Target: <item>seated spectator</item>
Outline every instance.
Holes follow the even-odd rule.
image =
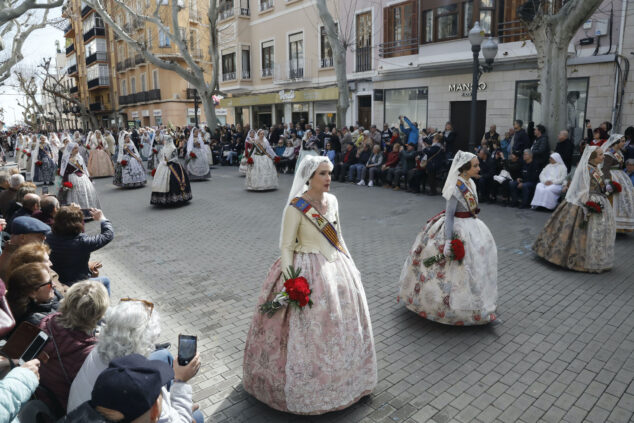
[[[333,174],[332,179],[344,182],[347,174],[348,174],[350,166],[356,163],[356,149],[354,145],[350,143],[351,144],[345,144],[344,151],[339,158],[339,162],[335,164],[333,170]]]
[[[500,147],[503,152],[504,156],[504,160],[509,159],[511,143],[514,133],[514,128],[510,128],[505,134],[503,139],[500,142]]]
[[[54,195],[48,195],[41,198],[40,203],[40,209],[32,214],[32,217],[37,219],[50,226],[52,226],[54,221],[55,216],[59,210],[60,204],[58,200]]]
[[[16,218],[13,222],[13,231],[9,243],[4,248],[0,257],[0,279],[7,280],[8,276],[8,269],[13,255],[19,247],[32,243],[43,243],[51,229],[49,226],[38,220],[31,217],[24,216]]]
[[[5,219],[10,222],[14,215],[22,206],[22,202],[24,198],[27,194],[34,193],[36,192],[36,185],[31,182],[24,182],[18,189],[15,199],[9,206]]]
[[[394,145],[394,144],[398,143],[401,144],[403,140],[401,139],[401,135],[398,129],[396,128],[392,128],[392,135],[388,143],[385,147],[386,152],[391,152]]]
[[[368,186],[373,187],[375,183],[378,183],[378,178],[380,174],[381,166],[383,162],[383,154],[379,145],[374,145],[373,147],[372,154],[363,169],[362,175],[358,185],[362,186],[366,184],[366,179],[368,179]]]
[[[51,358],[40,368],[41,384],[47,389],[38,389],[39,396],[58,417],[62,416],[66,409],[71,384],[86,358],[93,348],[97,341],[94,335],[97,324],[103,317],[109,305],[108,293],[103,285],[97,282],[85,281],[74,284],[67,292],[59,308],[59,312],[51,314],[43,318],[39,325],[40,329],[46,332],[50,338],[43,350]]]
[[[186,384],[191,377],[196,373],[198,364],[193,361],[186,366],[178,366],[169,351],[164,349],[155,351],[154,346],[160,334],[159,314],[152,303],[139,300],[124,299],[117,305],[109,309],[104,319],[105,323],[102,331],[99,335],[96,347],[91,351],[81,367],[71,386],[67,409],[69,413],[91,398],[89,394],[92,390],[99,375],[107,368],[107,364],[113,361],[132,354],[139,354],[152,360],[163,361],[177,368],[176,382],[168,389],[163,386],[161,421],[169,422],[192,421],[192,404],[191,389]],[[188,368],[190,376],[181,378],[179,372]],[[199,410],[194,415],[197,421],[202,421],[202,414]]]
[[[279,163],[277,163],[277,170],[283,173],[288,173],[293,171],[295,166],[296,160],[296,149],[294,145],[292,140],[286,140],[286,147],[284,151],[281,156]]]
[[[277,145],[275,146],[274,151],[276,155],[277,156],[281,157],[286,147],[285,148],[284,140],[283,136],[279,136],[278,139]]]
[[[421,188],[421,183],[424,185],[426,177],[426,162],[423,168],[423,163],[426,159],[426,156],[423,151],[426,145],[426,140],[428,139],[424,137],[422,141],[423,145],[423,150],[417,151],[415,157],[415,167],[409,170],[407,177],[407,191],[414,193],[419,193]]]
[[[134,354],[113,360],[106,369],[100,374],[95,383],[89,401],[84,402],[81,406],[64,418],[60,423],[112,422],[151,423],[173,421],[164,418],[162,407],[165,403],[165,391],[164,386],[172,380],[181,378],[191,378],[198,370],[200,363],[197,356],[192,362],[197,366],[193,372],[188,367],[181,367],[175,362],[173,370],[167,363],[147,359],[141,355]],[[173,401],[178,411],[184,414],[187,407],[186,397],[190,390],[183,388],[171,394],[178,399]],[[194,416],[187,419],[178,418],[178,422],[201,422]],[[188,386],[183,383],[175,383],[174,388],[181,385]]]
[[[399,154],[401,150],[401,143],[395,143],[392,148],[392,149],[388,154],[385,163],[381,167],[381,181],[386,187],[391,188],[391,184],[394,177],[394,173],[398,164],[400,155]]]
[[[491,157],[487,147],[483,146],[478,153],[478,157],[480,165],[480,177],[476,182],[479,198],[481,202],[485,203],[489,201],[495,201],[493,197],[495,190],[493,177],[496,175],[497,165],[495,159]]]
[[[39,377],[40,360],[34,359],[10,370],[0,381],[0,422],[10,422],[19,423],[17,417],[23,405],[29,401],[39,384]],[[4,357],[0,356],[0,372],[4,373],[3,368],[8,368],[12,367],[11,363]]]
[[[408,172],[416,166],[415,160],[416,154],[416,145],[408,143],[405,148],[400,150],[399,155],[399,161],[395,169],[393,178],[392,183],[394,190],[400,190],[400,183],[401,179],[406,179]]]
[[[352,183],[357,183],[361,180],[364,168],[367,162],[370,158],[372,154],[372,141],[370,138],[368,142],[364,142],[361,148],[357,150],[356,159],[355,163],[349,167],[348,181]],[[364,131],[368,133],[367,138],[369,138],[369,131]]]
[[[494,179],[500,184],[496,192],[501,193],[502,199],[502,205],[506,206],[510,204],[510,182],[516,180],[521,177],[522,163],[517,152],[511,152],[509,160],[505,160],[503,169]]]
[[[18,267],[30,263],[40,263],[46,266],[53,282],[53,288],[62,294],[64,294],[68,287],[60,283],[58,274],[51,268],[52,264],[50,260],[50,248],[46,243],[31,243],[21,246],[13,253],[8,265],[6,273],[9,275]]]
[[[628,159],[626,162],[626,172],[627,174],[630,178],[633,184],[634,184],[634,159]]]
[[[328,142],[327,141],[325,149],[322,154],[324,156],[328,157],[331,162],[334,166],[337,161],[338,155],[338,154],[332,147],[332,143]]]
[[[523,157],[524,163],[523,163],[520,177],[515,180],[510,181],[509,185],[511,197],[511,207],[528,208],[535,189],[535,187],[539,180],[539,170],[533,159],[532,151],[527,148],[524,152]],[[519,198],[521,195],[521,204]]]
[[[101,210],[91,209],[91,215],[95,221],[99,221],[101,225],[101,233],[97,235],[88,235],[84,233],[83,213],[79,207],[73,205],[61,207],[55,218],[52,232],[47,235],[46,242],[51,248],[51,260],[53,264],[52,268],[59,274],[60,281],[64,284],[70,286],[79,281],[87,279],[101,281],[110,293],[110,280],[106,277],[98,277],[101,263],[89,263],[91,253],[107,245],[114,237],[113,227],[109,220],[104,216]]]
[[[17,267],[11,272],[7,281],[7,300],[10,306],[16,322],[16,326],[25,321],[37,326],[44,317],[58,310],[62,295],[53,288],[53,282],[47,266],[43,263],[27,263]]]
[[[0,171],[0,193],[5,191],[9,189],[10,187],[10,181],[11,175],[6,171]]]
[[[481,144],[482,146],[486,146],[491,153],[494,149],[493,148],[493,143],[499,141],[499,135],[496,131],[496,125],[491,125],[489,131],[484,134],[481,140]]]
[[[444,135],[441,133],[437,133],[433,138],[433,144],[423,150],[423,154],[427,156],[426,176],[425,176],[424,180],[429,183],[430,189],[430,195],[434,196],[438,194],[437,190],[438,176],[442,170],[446,156],[443,152],[443,148],[442,143],[444,139]],[[423,184],[423,194],[425,190],[425,184]]]
[[[557,207],[562,189],[563,182],[564,182],[568,173],[566,166],[561,157],[557,152],[550,155],[550,162],[541,172],[539,176],[540,181],[536,187],[534,196],[531,204],[532,208],[543,207],[552,211]]]
[[[10,234],[12,231],[12,221],[16,218],[23,216],[27,216],[31,217],[34,213],[40,210],[40,198],[37,194],[33,193],[26,193],[19,204],[20,206],[12,215],[8,223],[7,229]]]
[[[5,219],[7,218],[9,209],[10,207],[15,201],[18,189],[25,182],[24,177],[20,174],[15,174],[10,177],[8,189],[1,192],[0,195],[0,212]]]

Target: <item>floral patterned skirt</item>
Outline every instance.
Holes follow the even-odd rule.
[[[610,170],[611,178],[622,186],[622,193],[615,193],[612,197],[612,203],[615,219],[616,228],[617,232],[634,232],[634,186],[631,181],[631,180],[623,170]]]
[[[108,177],[112,177],[114,174],[114,168],[109,154],[105,150],[101,149],[92,149],[90,153],[87,166],[91,177],[95,178]]]
[[[78,177],[75,173],[68,175],[68,181],[73,184],[73,188],[68,190],[61,188],[59,195],[60,201],[62,205],[68,205],[72,203],[76,203],[82,208],[86,209],[91,208],[95,208],[100,209],[100,202],[95,188],[91,180],[84,174]]]
[[[243,384],[246,391],[272,408],[290,413],[316,415],[345,408],[372,392],[377,382],[377,364],[372,329],[366,297],[359,273],[352,260],[339,252],[334,262],[329,262],[320,254],[295,253],[294,266],[302,269],[302,275],[308,279],[311,290],[312,307],[301,310],[291,307],[282,308],[271,319],[256,308],[246,342],[243,369]],[[273,299],[276,292],[281,291],[284,282],[281,277],[281,260],[277,259],[271,268],[265,281],[257,305]]]
[[[464,243],[465,256],[462,262],[446,261],[427,267],[423,264],[424,259],[440,254],[444,246],[445,216],[441,213],[428,222],[422,232],[418,235],[410,253],[405,262],[401,273],[399,300],[403,300],[407,308],[423,317],[436,322],[451,325],[476,325],[488,323],[496,319],[497,285],[497,248],[493,237],[488,228],[480,219],[468,218],[454,218],[454,231]]]
[[[609,201],[605,196],[591,193],[590,200],[602,204],[603,212],[599,214],[592,213],[587,216],[587,223],[583,207],[564,201],[557,207],[533,244],[532,249],[538,256],[556,265],[577,271],[597,273],[611,269],[613,265],[616,230],[613,211]]]

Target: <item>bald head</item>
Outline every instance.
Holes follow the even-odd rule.
[[[558,139],[559,141],[563,141],[569,138],[569,134],[567,130],[563,130],[559,132]]]
[[[23,207],[31,211],[32,212],[34,212],[40,209],[40,198],[37,194],[33,193],[29,193],[23,196],[22,203]]]

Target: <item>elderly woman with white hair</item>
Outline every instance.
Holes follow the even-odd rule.
[[[307,157],[296,170],[293,184],[283,214],[280,238],[281,257],[272,266],[261,289],[257,308],[253,316],[245,347],[243,385],[246,391],[272,408],[293,414],[316,415],[345,408],[372,392],[377,382],[377,365],[370,316],[361,276],[347,249],[341,233],[341,222],[336,197],[328,192],[330,188],[332,164],[327,157]],[[309,293],[312,305],[310,310],[302,310],[287,303],[279,295],[291,282],[291,266],[300,269]]]
[[[151,360],[157,360],[164,361],[175,367],[173,358],[169,351],[164,349],[155,351],[155,344],[160,334],[160,322],[159,313],[149,301],[124,298],[120,303],[110,308],[105,315],[103,327],[98,337],[96,346],[86,358],[71,385],[67,409],[69,413],[91,398],[91,392],[98,377],[102,371],[106,369],[112,360],[133,354],[139,354],[147,357]],[[178,422],[191,423],[193,418],[196,422],[202,422],[202,414],[193,412],[191,389],[182,378],[180,373],[175,368],[175,380],[169,390],[165,385],[162,390],[162,405],[159,423]],[[191,367],[199,366],[201,362],[192,360]]]
[[[74,142],[69,142],[65,148],[61,163],[60,172],[62,179],[62,183],[58,197],[63,205],[74,203],[78,204],[83,209],[95,208],[99,210],[100,204],[96,190],[92,182],[86,165],[82,157],[79,152],[81,148]]]
[[[478,157],[468,152],[458,151],[454,157],[442,193],[446,201],[445,211],[430,219],[415,241],[401,272],[399,300],[403,300],[407,308],[425,318],[443,324],[461,326],[486,324],[496,320],[497,284],[497,250],[495,240],[485,223],[477,217],[479,211],[476,185],[472,178],[477,177],[480,169]]]
[[[557,206],[564,182],[567,176],[567,169],[559,153],[551,153],[549,163],[540,173],[539,177],[540,181],[537,185],[535,191],[531,204],[531,208],[542,207],[553,211]]]
[[[278,185],[278,177],[275,162],[280,160],[275,153],[266,138],[262,129],[258,130],[256,138],[252,142],[252,147],[249,153],[248,165],[245,183],[248,191],[264,191],[277,189]]]

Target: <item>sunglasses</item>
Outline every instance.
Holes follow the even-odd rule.
[[[144,304],[149,311],[149,315],[151,316],[153,311],[154,305],[153,303],[146,300],[129,298],[130,297],[125,297],[127,298],[121,298],[120,302],[139,302]]]
[[[40,287],[49,286],[51,289],[53,286],[53,282],[52,280],[48,280],[50,281],[38,285],[36,288],[36,290],[42,288]]]

